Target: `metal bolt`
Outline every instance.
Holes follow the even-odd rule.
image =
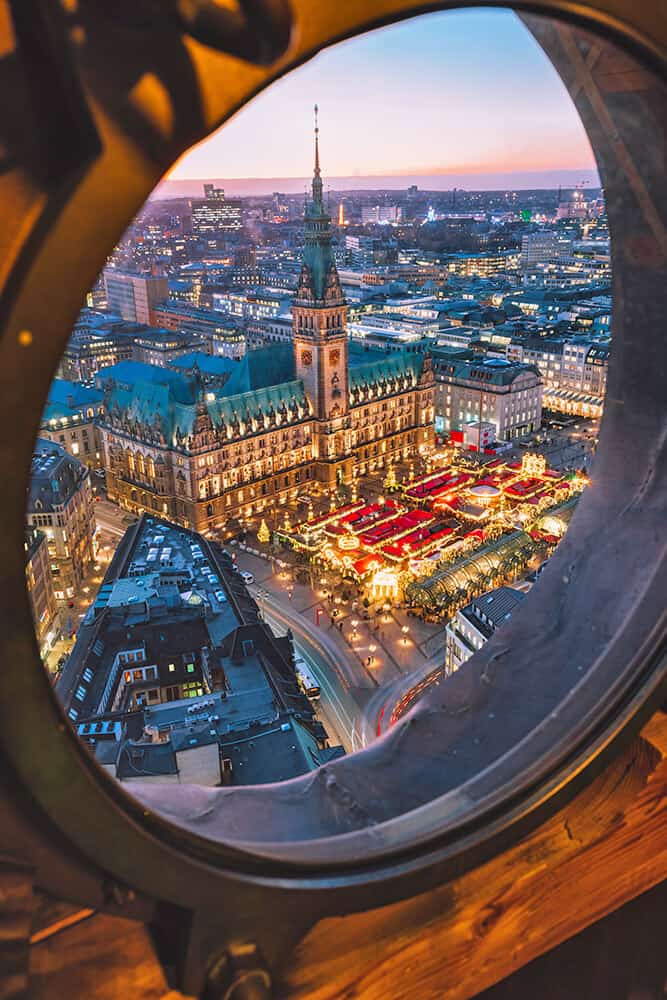
[[[251,943],[232,946],[214,960],[206,977],[206,983],[201,1000],[270,1000],[272,993],[272,983],[270,974],[256,945]]]

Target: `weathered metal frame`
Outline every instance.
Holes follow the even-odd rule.
[[[264,790],[232,790],[230,807],[245,829],[216,844],[201,836],[201,823],[166,822],[159,790],[142,791],[144,807],[98,770],[63,720],[39,663],[23,581],[22,521],[29,460],[45,393],[82,297],[103,264],[105,254],[174,156],[225,118],[270,80],[332,40],[440,5],[416,5],[407,0],[378,0],[314,11],[304,2],[295,4],[296,40],[288,57],[267,73],[163,32],[152,46],[137,27],[113,26],[84,4],[70,28],[84,34],[75,61],[102,150],[74,168],[44,172],[32,143],[20,139],[16,116],[36,113],[21,101],[23,67],[11,52],[0,65],[17,93],[17,110],[2,109],[0,124],[14,157],[0,180],[0,195],[11,237],[0,268],[2,459],[14,472],[0,498],[5,533],[0,542],[0,571],[5,597],[4,668],[0,673],[0,751],[3,761],[4,848],[35,865],[37,883],[97,906],[118,907],[143,919],[166,911],[194,915],[180,981],[199,990],[206,962],[231,937],[257,940],[270,964],[316,919],[415,894],[503,848],[590,778],[665,696],[665,609],[667,572],[660,534],[665,508],[667,375],[659,322],[665,316],[664,163],[646,141],[646,129],[664,113],[664,92],[655,80],[646,84],[653,103],[609,125],[582,77],[578,104],[595,147],[607,191],[614,254],[615,348],[595,482],[580,505],[568,535],[520,615],[461,672],[420,705],[382,742],[309,778]],[[614,39],[633,52],[640,73],[663,73],[667,28],[651,5],[621,0],[575,5],[548,1],[515,7],[552,13]],[[565,77],[578,36],[529,18],[531,28],[557,62],[562,45]],[[535,629],[538,596],[543,608],[557,608],[563,624],[548,642]],[[550,707],[537,689],[518,715],[509,673],[527,686],[552,684]],[[618,135],[632,155],[644,155],[640,197],[618,145]],[[621,526],[628,534],[592,544],[598,524]],[[609,585],[609,565],[622,570],[626,594]],[[273,830],[274,842],[252,842],[252,828]],[[570,658],[553,659],[557,642]],[[275,912],[289,912],[289,920],[274,923]],[[562,672],[548,674],[549,656]],[[220,907],[221,893],[234,903]]]

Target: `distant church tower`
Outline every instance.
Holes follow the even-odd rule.
[[[317,479],[329,484],[350,480],[352,465],[349,430],[347,308],[333,256],[331,218],[325,209],[319,158],[319,133],[316,104],[315,109],[315,161],[311,200],[306,204],[303,262],[292,310],[296,377],[302,380],[316,419]]]

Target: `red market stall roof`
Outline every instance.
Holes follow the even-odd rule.
[[[452,475],[450,471],[448,474],[438,476],[427,482],[418,483],[405,491],[405,496],[410,499],[416,501],[422,501],[434,498],[443,493],[460,488],[464,485],[473,481],[475,477],[466,473]]]
[[[484,531],[478,528],[477,529],[473,529],[465,534],[463,538],[476,538],[481,541],[483,541],[485,537]]]
[[[533,494],[544,485],[541,479],[530,477],[518,480],[504,488],[506,495],[520,499],[524,499]]]
[[[356,534],[371,527],[380,522],[394,516],[404,510],[403,506],[393,500],[388,500],[382,504],[378,503],[366,505],[360,509],[348,514],[336,523],[339,530],[345,528]]]
[[[384,564],[384,560],[376,554],[371,553],[364,556],[353,563],[353,569],[359,577],[363,577],[368,572],[382,568]]]
[[[410,533],[399,540],[382,547],[383,554],[392,559],[400,559],[408,555],[418,554],[422,549],[435,543],[447,536],[453,534],[453,528],[440,524],[436,524],[428,528],[420,528]]]
[[[322,514],[310,521],[302,522],[298,527],[299,531],[307,526],[309,530],[325,525],[340,518],[342,514],[353,511],[365,505],[365,500],[358,500],[353,503],[345,505],[332,511],[326,512]]]
[[[391,519],[361,535],[360,540],[364,546],[372,547],[388,541],[413,529],[433,521],[434,517],[431,513],[420,509],[415,509]]]

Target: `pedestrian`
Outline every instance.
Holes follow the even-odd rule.
[[[339,625],[339,630],[342,634],[343,626],[343,622],[342,620],[338,623]]]

